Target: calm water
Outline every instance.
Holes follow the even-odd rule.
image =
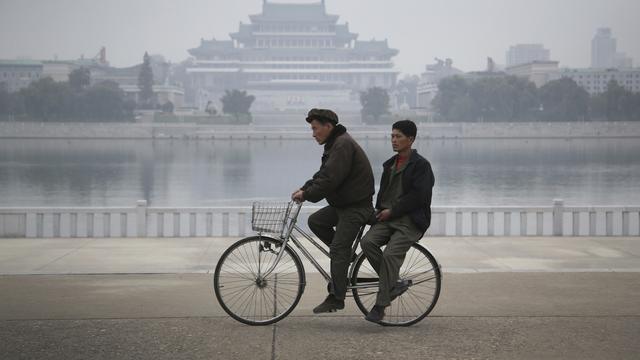
[[[322,148],[311,139],[307,140],[270,141],[209,141],[55,140],[0,140],[0,206],[133,206],[138,199],[146,199],[154,206],[187,206],[242,205],[257,199],[286,199],[293,190],[303,184],[319,167]],[[423,140],[416,144],[417,149],[431,161],[436,178],[434,205],[550,205],[553,198],[563,198],[568,205],[640,205],[640,142],[636,139],[582,140]],[[361,142],[373,165],[377,184],[381,174],[381,163],[392,155],[388,140],[370,140]]]

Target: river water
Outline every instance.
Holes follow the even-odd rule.
[[[319,167],[322,147],[310,140],[212,140],[208,141],[180,140],[0,140],[0,206],[133,206],[138,199],[147,199],[151,206],[225,206],[246,205],[255,200],[286,199],[292,191],[304,183]],[[567,205],[640,205],[640,141],[635,139],[437,140],[418,140],[414,147],[431,162],[436,177],[433,204],[437,206],[458,205],[551,205],[553,198],[563,198]],[[382,171],[381,163],[393,154],[388,140],[362,140],[361,144],[367,153],[373,166],[377,185]]]

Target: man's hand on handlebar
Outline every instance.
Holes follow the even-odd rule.
[[[304,191],[300,189],[298,189],[292,193],[291,198],[294,201],[300,203],[304,202]]]

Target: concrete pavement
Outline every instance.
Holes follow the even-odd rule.
[[[637,359],[640,352],[640,238],[434,238],[422,240],[441,262],[445,271],[441,297],[433,313],[420,323],[408,328],[385,328],[366,322],[350,298],[344,311],[330,315],[313,315],[310,310],[325,297],[325,284],[307,263],[308,285],[300,304],[290,316],[273,326],[259,327],[246,326],[229,318],[218,305],[213,294],[210,272],[220,254],[234,239],[0,239],[0,327],[0,359],[409,359]]]
[[[90,239],[72,238],[68,239],[0,239],[0,274],[99,274],[122,273],[208,273],[213,271],[222,252],[239,238],[94,238]],[[427,247],[440,262],[445,272],[454,273],[499,272],[577,272],[581,271],[598,272],[640,272],[640,237],[435,237],[429,237],[421,239],[421,244]],[[325,267],[329,260],[317,251],[312,251]],[[306,261],[305,268],[308,273],[316,270]]]

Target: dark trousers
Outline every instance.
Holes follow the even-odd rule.
[[[421,239],[423,233],[417,229],[408,216],[384,222],[380,222],[373,225],[361,240],[361,246],[365,255],[379,276],[379,290],[376,301],[376,305],[385,306],[390,305],[390,298],[389,293],[398,279],[399,275],[399,271],[404,261],[406,253],[413,244]],[[381,251],[381,247],[386,245],[385,249]]]
[[[347,274],[351,259],[351,247],[361,226],[365,224],[373,212],[373,206],[363,207],[336,208],[331,206],[327,206],[310,215],[308,222],[309,227],[314,234],[323,242],[329,246],[331,275],[332,280],[331,293],[338,299],[345,299],[347,288]]]

